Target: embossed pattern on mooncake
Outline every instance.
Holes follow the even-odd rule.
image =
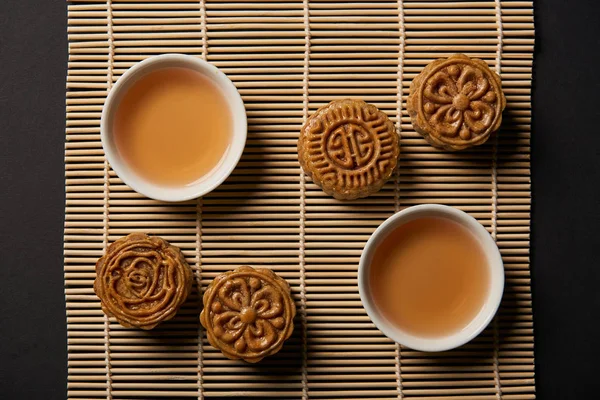
[[[242,359],[252,364],[278,352],[293,332],[293,319],[296,314],[296,307],[291,297],[289,284],[269,269],[243,266],[233,271],[226,272],[216,277],[206,290],[203,297],[204,307],[199,318],[206,331],[210,344],[221,351],[229,359]]]
[[[116,241],[107,248],[106,254],[99,259],[96,265],[96,278],[94,282],[94,290],[101,301],[102,310],[109,316],[114,316],[120,324],[126,327],[136,327],[147,330],[152,329],[160,323],[173,317],[190,292],[193,278],[191,270],[179,248],[171,245],[161,237],[150,237],[142,233],[134,233]]]
[[[502,119],[502,113],[507,103],[502,91],[500,77],[488,67],[484,61],[461,54],[456,54],[446,59],[439,59],[426,66],[420,74],[413,79],[407,103],[407,107],[414,129],[419,133],[433,146],[448,150],[460,150],[484,143],[494,131],[499,129]]]
[[[346,99],[332,102],[316,111],[306,122],[302,129],[298,143],[299,161],[304,171],[327,193],[338,199],[349,200],[367,196],[378,191],[396,168],[399,151],[399,139],[394,125],[385,114],[372,105],[359,100]]]

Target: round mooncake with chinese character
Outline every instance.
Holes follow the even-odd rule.
[[[302,128],[298,142],[299,162],[306,174],[327,193],[338,199],[347,200],[366,197],[380,190],[396,168],[400,148],[398,135],[394,125],[385,114],[372,105],[360,100],[345,99],[332,102],[316,111],[306,122]]]

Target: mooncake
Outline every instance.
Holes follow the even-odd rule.
[[[135,327],[147,330],[152,329],[162,322],[173,318],[182,304],[190,293],[193,279],[192,271],[180,250],[160,237],[150,237],[142,233],[133,233],[112,243],[96,264],[96,278],[94,282],[94,290],[101,301],[102,310],[109,316],[114,316],[120,324],[126,327]]]
[[[400,149],[398,135],[394,125],[385,114],[372,105],[360,100],[345,99],[332,102],[322,107],[308,118],[301,131],[298,142],[298,152],[299,162],[303,169],[324,192],[338,199],[347,200],[366,197],[378,191],[389,178],[396,167]]]
[[[204,307],[200,316],[201,325],[205,328],[210,344],[221,351],[228,359],[241,359],[252,364],[278,352],[293,332],[293,319],[296,314],[296,308],[291,296],[289,284],[269,269],[263,268],[255,269],[249,266],[243,266],[234,270],[218,275],[209,286],[203,296]]]
[[[407,102],[407,107],[414,129],[424,137],[434,147],[452,151],[460,150],[485,143],[493,132],[499,129],[502,121],[502,112],[506,105],[506,99],[502,91],[500,78],[484,61],[461,54],[456,54],[446,59],[439,59],[429,64],[412,81]]]

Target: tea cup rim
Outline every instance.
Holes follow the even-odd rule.
[[[377,328],[386,336],[399,344],[415,350],[430,352],[446,351],[462,346],[476,337],[489,325],[497,311],[502,298],[504,287],[504,268],[502,258],[496,243],[484,226],[479,223],[475,218],[460,210],[449,206],[433,204],[424,204],[407,208],[393,215],[387,219],[376,229],[367,242],[361,256],[358,269],[358,286],[361,301],[368,315]],[[373,300],[369,279],[372,258],[377,247],[386,236],[394,229],[408,222],[423,217],[439,217],[451,219],[466,228],[478,241],[487,258],[487,265],[489,269],[490,287],[482,307],[479,312],[468,325],[461,330],[439,337],[427,337],[414,335],[393,324],[383,316]]]

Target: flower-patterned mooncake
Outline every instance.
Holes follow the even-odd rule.
[[[414,129],[435,147],[453,151],[464,149],[485,143],[492,133],[500,128],[502,117],[502,113],[507,103],[502,91],[500,77],[488,67],[484,61],[461,54],[456,54],[446,59],[439,59],[426,66],[421,73],[413,79],[407,103],[407,107]]]
[[[291,296],[289,284],[269,269],[244,266],[217,276],[206,290],[203,297],[204,307],[199,318],[206,331],[210,344],[221,351],[229,359],[242,359],[252,364],[278,352],[293,332],[293,319],[296,314],[296,308]]]

